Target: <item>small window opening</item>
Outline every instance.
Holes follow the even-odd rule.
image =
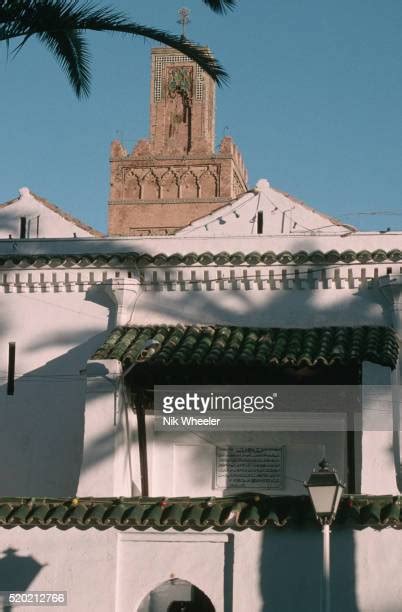
[[[257,218],[257,234],[262,234],[263,232],[263,211],[258,211]]]
[[[21,217],[20,220],[20,237],[21,239],[25,239],[27,236],[27,221],[26,217]]]

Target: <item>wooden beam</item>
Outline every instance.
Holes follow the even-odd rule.
[[[147,445],[145,411],[145,403],[141,393],[137,393],[135,396],[135,401],[132,405],[135,410],[137,421],[140,466],[141,484],[141,496],[149,496],[149,490],[148,468]]]

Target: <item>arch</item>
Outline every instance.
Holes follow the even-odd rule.
[[[211,601],[206,594],[193,584],[185,580],[174,578],[163,583],[150,592],[141,603],[137,612],[215,612],[215,609]]]
[[[159,199],[159,186],[157,178],[153,172],[148,172],[150,173],[146,174],[142,181],[141,190],[141,199],[146,200],[152,200]]]
[[[141,188],[139,178],[133,171],[129,171],[125,176],[124,187],[124,192],[123,199],[140,199]]]
[[[180,196],[183,200],[185,198],[192,199],[197,198],[198,194],[198,188],[196,176],[189,170],[182,175],[180,183]]]
[[[179,190],[178,179],[176,175],[170,169],[162,176],[161,183],[161,197],[164,199],[179,199]]]
[[[209,171],[202,174],[199,180],[200,188],[200,197],[204,198],[209,197],[217,197],[217,180],[215,176]]]

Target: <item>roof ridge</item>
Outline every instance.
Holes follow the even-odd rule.
[[[270,188],[274,191],[288,198],[292,201],[302,206],[311,212],[315,213],[328,220],[335,225],[345,227],[353,231],[357,231],[356,227],[349,224],[343,222],[339,219],[317,209],[308,204],[302,200],[297,198],[288,192],[281,190],[270,185]]]
[[[81,228],[97,237],[104,237],[105,235],[94,228],[88,224],[85,223],[73,215],[67,212],[63,209],[45,198],[39,195],[34,192],[30,191],[30,194],[37,200],[43,204],[48,208],[65,219],[73,223]]]
[[[73,215],[67,212],[56,204],[54,204],[45,198],[28,189],[29,194],[36,200],[41,203],[49,209],[62,217],[66,220],[71,222],[96,237],[105,237],[105,234],[97,230],[88,224],[85,223]],[[15,203],[19,201],[23,195],[12,199],[0,204],[0,209],[6,207]]]

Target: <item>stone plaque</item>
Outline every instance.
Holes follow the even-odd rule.
[[[284,448],[250,447],[231,446],[223,448],[216,447],[216,461],[215,484],[216,488],[239,489],[246,489],[250,490],[255,489],[283,489],[284,463]]]

